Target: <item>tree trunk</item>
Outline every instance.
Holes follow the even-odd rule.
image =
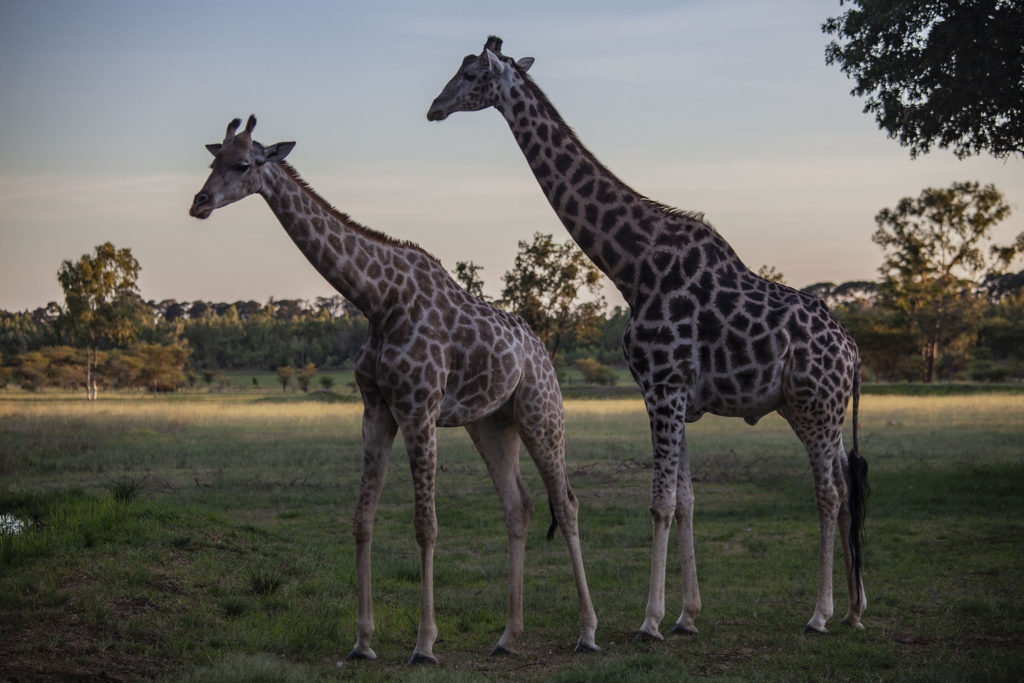
[[[929,340],[924,346],[922,352],[923,357],[922,378],[923,382],[929,384],[933,382],[936,361],[937,347],[937,342],[933,340]]]
[[[90,392],[91,383],[92,365],[89,347],[86,347],[86,372],[85,385],[87,400],[91,400],[91,390]]]
[[[95,346],[87,350],[87,394],[88,400],[93,401],[97,400],[97,379],[98,351]]]

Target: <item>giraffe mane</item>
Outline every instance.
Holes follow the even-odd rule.
[[[582,153],[598,169],[609,177],[613,178],[626,190],[635,195],[644,203],[668,216],[697,221],[716,232],[715,228],[705,217],[704,212],[696,210],[684,210],[654,200],[636,191],[620,179],[598,160],[590,150],[581,142],[573,129],[566,122],[537,83],[520,67],[511,58],[507,58],[512,67],[516,69],[532,92],[548,111],[549,115],[562,123],[569,135],[570,139]]]
[[[296,184],[306,194],[335,218],[354,230],[374,241],[387,245],[415,250],[425,255],[435,262],[440,263],[437,258],[412,241],[406,240],[400,240],[356,222],[347,214],[337,209],[317,192],[310,184],[301,177],[297,170],[285,161],[281,161],[277,163]]]
[[[717,231],[711,223],[706,218],[704,212],[697,210],[686,210],[671,206],[645,196],[641,196],[640,200],[653,208],[673,217],[680,217],[689,220],[693,220],[701,223],[712,230]]]

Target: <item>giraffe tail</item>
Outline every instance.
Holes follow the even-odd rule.
[[[546,539],[549,541],[553,539],[555,532],[559,526],[552,499],[549,496],[548,500],[551,517],[551,521],[546,534]],[[566,494],[572,505],[576,505],[576,499],[573,490],[566,477],[565,485],[566,487]]]
[[[858,419],[861,376],[859,362],[854,377],[852,399],[852,413],[853,447],[847,457],[848,463],[847,469],[848,499],[851,521],[849,536],[849,542],[858,604],[861,600],[861,576],[864,540],[864,522],[866,515],[866,503],[869,493],[868,476],[868,464],[865,458],[859,454],[858,431]]]

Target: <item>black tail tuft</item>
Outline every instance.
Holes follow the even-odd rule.
[[[855,582],[858,592],[857,599],[860,600],[861,573],[865,533],[863,528],[867,510],[866,503],[869,492],[867,461],[855,450],[848,453],[849,497],[849,506],[851,519],[850,532],[850,543]]]
[[[548,541],[552,540],[554,536],[555,532],[558,527],[558,523],[555,514],[553,504],[549,498],[549,508],[551,515],[551,522],[547,531],[546,537]]]
[[[867,500],[870,490],[868,482],[868,462],[860,455],[857,435],[860,389],[860,372],[858,367],[854,378],[852,412],[853,448],[847,457],[848,461],[847,475],[848,479],[848,502],[851,520],[849,544],[851,548],[853,572],[857,592],[856,601],[860,602],[861,573],[865,535],[864,524],[867,511]]]

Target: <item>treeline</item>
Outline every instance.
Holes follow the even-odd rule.
[[[366,318],[339,295],[310,302],[299,300],[271,300],[264,304],[253,301],[240,301],[232,303],[161,301],[140,302],[142,312],[136,338],[138,343],[184,349],[187,368],[197,370],[262,369],[272,370],[282,366],[303,367],[310,363],[326,368],[339,368],[347,366],[367,333]],[[46,307],[19,313],[0,311],[0,351],[2,362],[9,370],[23,364],[22,356],[49,348],[71,347],[75,336],[63,323],[60,306],[51,304]],[[35,362],[37,357],[28,357],[26,362]]]
[[[187,373],[247,369],[273,371],[280,367],[336,369],[348,368],[368,329],[365,317],[341,296],[306,300],[237,301],[233,303],[160,301],[145,303],[146,316],[135,342],[124,349],[101,349],[98,367],[105,386],[146,388],[162,392],[184,385]],[[974,317],[946,331],[936,364],[936,380],[1006,381],[1024,378],[1024,271],[1000,277],[975,293]],[[904,314],[887,304],[879,282],[858,281],[838,284],[817,283],[802,290],[823,299],[857,339],[866,381],[912,381],[921,379],[922,351],[919,338]],[[84,350],[71,348],[69,336],[60,323],[60,307],[54,305],[19,313],[0,311],[0,377],[29,388],[52,386],[71,388],[83,385]],[[577,367],[591,383],[608,377],[606,366],[623,364],[620,340],[629,313],[618,306],[599,319],[582,344],[573,332],[563,337],[556,362],[562,367]]]
[[[312,362],[318,368],[344,369],[350,367],[356,351],[366,336],[368,321],[352,304],[339,295],[313,300],[270,300],[265,305],[254,301],[218,302],[169,300],[145,303],[144,323],[138,330],[137,341],[141,344],[183,348],[187,356],[186,367],[194,371],[259,369],[271,371],[283,366],[302,368]],[[61,325],[60,306],[51,304],[33,311],[17,312],[0,311],[0,359],[9,369],[25,362],[37,364],[41,350],[59,349],[42,355],[63,366],[71,355],[72,335]],[[598,335],[588,335],[588,345],[579,344],[573,334],[566,335],[562,356],[570,362],[581,355],[596,358],[605,363],[621,362],[620,339],[626,320],[625,310],[617,309],[601,321]]]
[[[942,381],[966,380],[984,382],[995,382],[1024,379],[1024,271],[993,277],[977,288],[960,292],[960,305],[955,315],[944,319],[938,315],[928,318],[939,344],[934,348],[923,342],[920,327],[887,293],[885,283],[862,281],[839,284],[820,283],[806,287],[802,290],[822,298],[856,339],[862,360],[862,372],[867,381],[932,381],[924,376],[931,353],[934,357],[934,379]]]

